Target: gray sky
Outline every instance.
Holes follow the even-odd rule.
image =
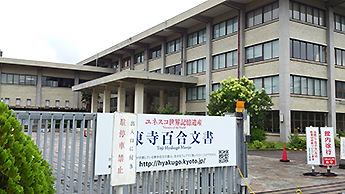
[[[95,1],[83,0],[61,0],[57,1],[47,0],[8,0],[0,0],[1,4],[0,15],[0,50],[4,51],[2,57],[53,62],[68,63],[74,64],[89,57],[139,33],[198,5],[207,0],[175,0],[171,1],[163,0],[99,0]]]

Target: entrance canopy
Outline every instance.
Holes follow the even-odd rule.
[[[189,76],[173,75],[157,73],[153,73],[140,71],[129,70],[125,70],[108,76],[106,76],[86,82],[72,87],[72,91],[79,91],[92,92],[94,88],[96,90],[103,91],[106,85],[109,89],[116,89],[121,86],[122,87],[134,86],[136,84],[141,84],[154,86],[161,87],[171,87],[182,88],[183,84],[188,85],[196,85],[199,78]]]

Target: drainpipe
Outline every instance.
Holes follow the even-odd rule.
[[[240,9],[236,9],[238,10],[238,79],[240,79],[240,60],[241,62],[240,57],[240,42],[241,44],[240,37],[241,39],[240,34],[240,29],[241,31],[240,27],[241,29],[240,25],[241,27],[240,23],[241,19],[240,21],[240,11],[241,13]]]

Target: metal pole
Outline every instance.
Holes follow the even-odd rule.
[[[238,126],[237,133],[237,156],[237,165],[240,169],[242,171],[245,173],[245,152],[244,140],[243,131],[244,133],[243,126],[243,113],[239,112],[236,113],[237,123],[237,128]],[[242,193],[243,188],[241,188],[241,176],[240,178],[238,171],[236,174],[237,185],[236,189],[236,193]],[[246,176],[245,174],[244,176]]]

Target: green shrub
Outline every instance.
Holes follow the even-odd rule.
[[[334,138],[335,146],[336,147],[340,147],[340,140],[338,138]]]
[[[338,132],[338,137],[340,138],[341,137],[345,137],[345,131],[343,131],[339,129]]]
[[[52,176],[52,169],[49,168],[49,163],[45,160],[43,158],[37,146],[31,138],[22,132],[22,127],[14,114],[12,114],[12,110],[9,110],[8,106],[1,102],[0,105],[0,193],[55,193],[53,186],[55,180]]]
[[[257,140],[255,140],[255,142],[254,140],[252,144],[255,149],[265,149],[266,147],[261,141]]]
[[[266,147],[266,148],[271,149],[276,148],[276,142],[272,142],[268,141],[266,142],[264,142],[264,143]]]
[[[289,146],[293,148],[303,149],[306,148],[306,138],[304,137],[300,138],[298,132],[295,128],[294,133],[295,134],[291,134],[289,137]]]
[[[266,132],[265,132],[262,130],[258,128],[252,127],[250,133],[250,137],[251,141],[255,142],[254,141],[256,140],[261,141],[263,141],[267,139],[266,135],[267,136]]]

